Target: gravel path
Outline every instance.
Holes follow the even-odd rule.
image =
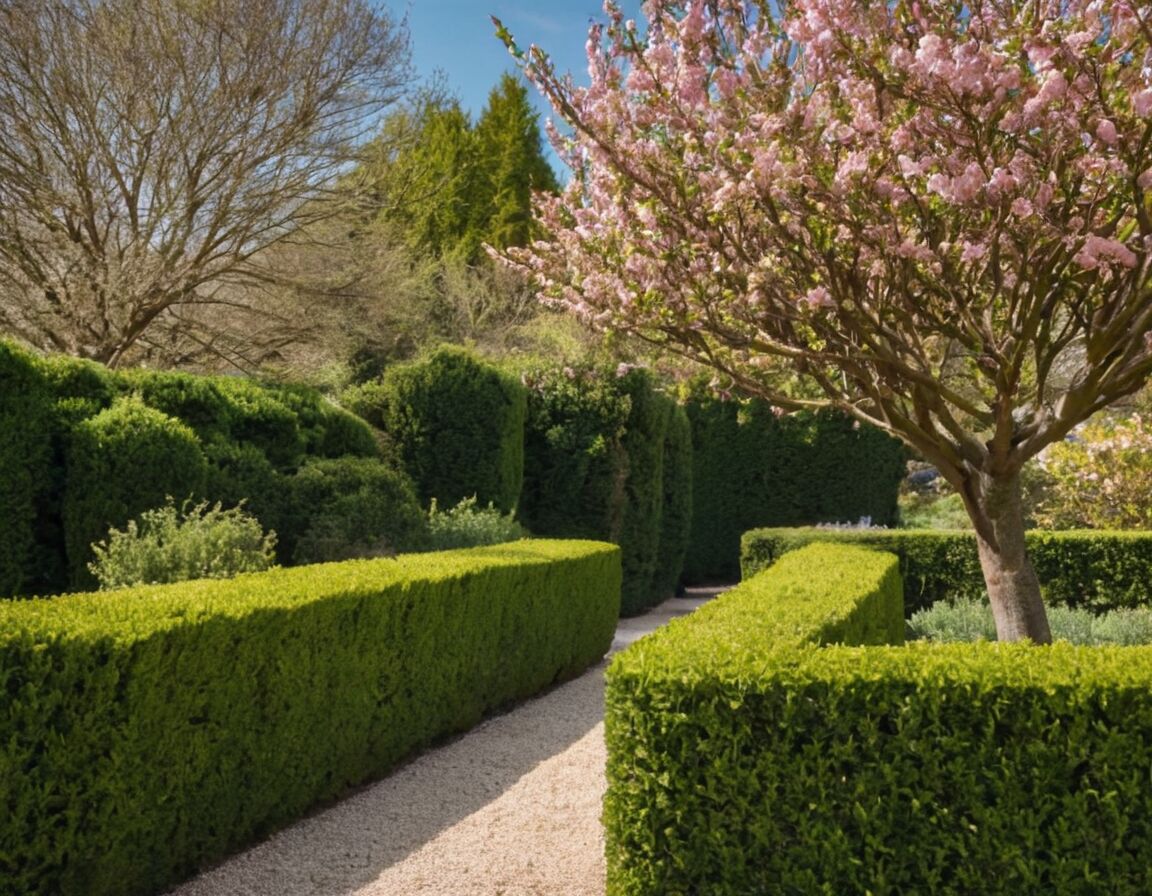
[[[457,740],[423,754],[388,777],[332,807],[302,821],[171,892],[175,896],[604,896],[605,875],[600,814],[604,787],[603,697],[605,661],[576,679],[485,722]],[[671,599],[644,616],[620,621],[613,651],[714,596],[716,589],[692,589],[687,597]]]

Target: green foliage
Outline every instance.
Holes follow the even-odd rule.
[[[290,557],[293,563],[318,563],[362,557],[381,557],[422,547],[426,536],[426,520],[410,483],[400,472],[380,461],[367,458],[344,457],[309,461],[287,482],[288,494],[279,532],[281,556]]]
[[[540,364],[526,368],[522,376],[529,389],[525,444],[525,482],[519,510],[520,519],[532,533],[552,537],[597,538],[620,544],[624,574],[623,614],[635,615],[666,596],[667,585],[659,577],[663,523],[665,444],[673,402],[655,390],[653,378],[645,371],[624,366],[614,369],[585,365]],[[671,533],[666,544],[670,558],[675,549]],[[674,512],[683,512],[681,501]]]
[[[837,412],[799,413],[781,416],[762,400],[738,401],[715,395],[701,379],[690,386],[687,410],[692,423],[694,451],[693,529],[685,570],[686,581],[732,580],[738,576],[740,534],[758,526],[801,525],[822,522],[856,522],[866,516],[877,526],[896,523],[898,486],[904,475],[904,449],[896,440],[871,427],[862,426]]]
[[[1049,611],[1049,620],[1054,639],[1082,645],[1099,645],[1112,644],[1129,646],[1152,644],[1152,608],[1117,609],[1099,616],[1083,608],[1055,607]],[[995,624],[990,607],[987,602],[965,599],[956,601],[942,601],[912,615],[909,621],[909,636],[939,642],[967,642],[996,639]]]
[[[898,497],[900,528],[915,529],[944,529],[951,530],[971,528],[971,521],[960,495],[955,493],[943,495],[929,494],[919,494],[914,492]]]
[[[538,114],[533,110],[525,86],[513,75],[505,73],[490,94],[474,130],[474,141],[481,199],[473,208],[473,227],[485,243],[497,248],[526,245],[537,232],[531,214],[532,194],[538,191],[556,192],[559,184],[543,150]]]
[[[204,446],[208,467],[204,492],[212,499],[230,507],[243,503],[247,512],[256,517],[264,529],[280,532],[286,515],[291,513],[291,477],[276,470],[261,450],[250,443],[216,442]],[[283,564],[291,559],[278,550],[278,557]]]
[[[557,191],[558,183],[545,155],[537,113],[532,108],[526,89],[513,75],[505,74],[489,95],[487,104],[474,125],[457,100],[433,93],[387,123],[380,149],[358,173],[373,193],[387,199],[390,209],[383,223],[416,252],[438,258],[451,257],[472,265],[485,264],[484,244],[502,247],[526,244],[535,232],[530,212],[533,191]],[[401,133],[415,136],[401,152],[389,151],[389,138]]]
[[[1152,652],[1144,648],[1035,647],[1018,644],[854,646],[900,640],[899,582],[893,557],[849,546],[812,545],[616,656],[608,671],[606,729],[609,786],[604,807],[610,896],[651,894],[848,893],[898,894],[1147,893],[1152,856],[1152,806],[1145,746],[1152,733]]]
[[[93,581],[87,569],[92,559],[92,544],[144,511],[163,504],[169,496],[180,500],[202,494],[206,476],[206,462],[197,437],[190,428],[163,413],[146,407],[139,399],[132,397],[116,401],[111,407],[78,424],[72,432],[67,461],[67,476],[63,512],[68,560],[74,587],[86,587]]]
[[[3,523],[4,536],[0,540],[0,597],[26,593],[38,577],[39,555],[36,532],[41,507],[51,488],[53,422],[48,388],[34,358],[5,342],[0,342],[0,518]]]
[[[980,599],[986,593],[972,532],[811,528],[751,530],[744,536],[742,548],[742,576],[747,579],[788,552],[815,542],[859,544],[898,555],[908,611],[913,612],[943,600],[965,598]],[[1152,565],[1152,534],[1137,532],[1063,531],[1032,530],[1026,533],[1027,549],[1041,583],[1042,593],[1048,606],[1085,607],[1099,613],[1112,609],[1152,606],[1152,585],[1147,574]]]
[[[440,510],[436,502],[432,502],[428,515],[428,549],[435,551],[499,544],[520,540],[526,536],[525,530],[515,519],[513,514],[503,514],[490,503],[486,508],[478,506],[475,496],[463,500],[449,510]]]
[[[1152,529],[1152,428],[1140,414],[1124,417],[1101,417],[1079,427],[1074,438],[1048,446],[1039,457],[1040,495],[1032,513],[1039,526],[1049,528]]]
[[[693,453],[691,425],[683,407],[674,404],[670,414],[663,447],[663,494],[659,548],[651,592],[653,602],[658,602],[674,595],[680,583],[691,532],[693,489]]]
[[[88,567],[103,591],[147,584],[164,584],[200,578],[229,578],[241,573],[266,571],[274,562],[275,533],[265,534],[258,520],[238,507],[223,509],[219,503],[210,506],[205,501],[191,507],[188,501],[179,509],[170,498],[164,506],[142,513],[137,520],[130,520],[124,530],[112,528],[106,540],[93,546],[94,560]]]
[[[587,365],[570,366],[542,364],[528,367],[522,377],[529,390],[525,434],[525,480],[517,515],[533,534],[562,538],[596,538],[610,540],[619,536],[623,486],[628,471],[622,441],[630,411],[630,399],[616,387],[615,378]]]
[[[605,544],[526,542],[496,547],[304,568],[39,601],[0,602],[0,674],[7,700],[0,718],[0,763],[5,811],[0,814],[0,875],[5,892],[62,896],[148,896],[350,789],[386,773],[416,749],[473,725],[484,714],[583,671],[609,650],[619,612],[619,552]]]
[[[519,500],[524,474],[524,440],[525,390],[514,378],[459,348],[444,346],[425,360],[391,367],[381,381],[350,390],[344,400],[351,409],[388,434],[423,503],[435,500],[442,505],[454,505],[472,495],[483,504],[492,503],[504,513],[512,512]]]
[[[668,423],[674,403],[656,390],[652,376],[642,369],[633,369],[616,378],[618,389],[629,399],[630,411],[620,443],[627,459],[627,476],[624,482],[619,534],[615,540],[621,545],[623,570],[622,615],[629,616],[641,614],[665,596],[655,588],[663,523],[664,473],[664,452]]]

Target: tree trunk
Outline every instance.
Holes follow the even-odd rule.
[[[1051,643],[1052,638],[1037,576],[1026,551],[1020,477],[1017,472],[1007,476],[993,477],[986,474],[980,475],[980,504],[989,525],[986,533],[978,525],[976,536],[979,556],[995,620],[998,641],[1014,641],[1028,638],[1039,644]]]

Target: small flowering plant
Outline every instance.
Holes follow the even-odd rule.
[[[1138,413],[1127,417],[1107,417],[1090,421],[1078,428],[1074,438],[1048,446],[1038,457],[1045,479],[1045,487],[1034,515],[1039,524],[1052,528],[1152,529],[1152,423]]]
[[[828,403],[895,433],[935,466],[962,497],[975,529],[1001,637],[1049,640],[1043,604],[1024,546],[1020,475],[1024,463],[1091,415],[1142,386],[1152,366],[1152,5],[1136,0],[901,0],[647,0],[638,24],[610,0],[588,36],[588,84],[560,74],[539,48],[520,49],[502,27],[500,34],[572,134],[552,130],[555,147],[574,172],[562,196],[540,198],[536,212],[545,238],[502,257],[535,277],[544,296],[599,328],[630,332],[719,369],[742,388],[785,408],[809,403],[776,388],[781,364],[818,382]]]

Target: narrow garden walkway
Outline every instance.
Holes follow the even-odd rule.
[[[457,740],[423,754],[388,777],[331,808],[306,819],[171,892],[175,896],[603,896],[605,888],[601,802],[604,791],[603,699],[605,660],[576,679],[485,722]],[[675,617],[686,614],[723,589],[690,589],[687,597],[670,599],[644,616],[620,621],[613,647],[614,652]]]

